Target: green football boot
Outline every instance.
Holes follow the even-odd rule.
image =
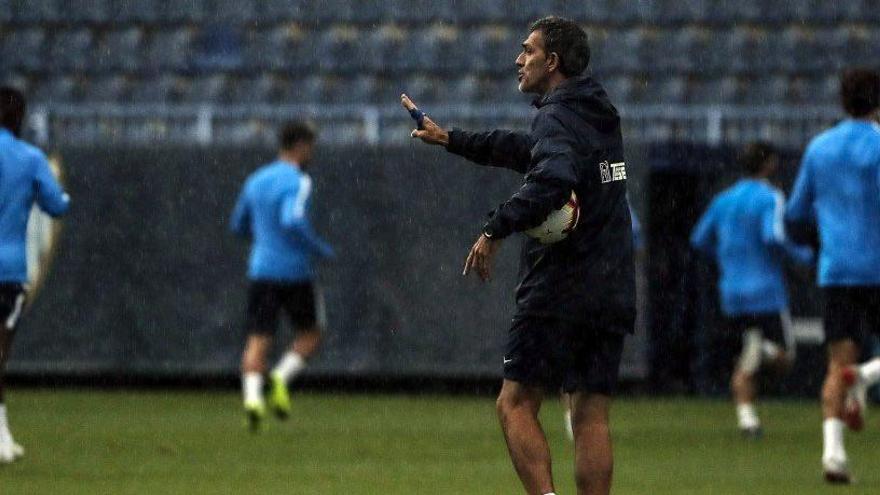
[[[279,419],[284,420],[290,416],[292,408],[288,389],[287,385],[282,377],[273,373],[270,378],[271,388],[269,395],[269,404],[273,412]]]

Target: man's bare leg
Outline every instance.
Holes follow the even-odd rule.
[[[262,392],[264,375],[266,368],[266,356],[272,343],[272,337],[265,334],[251,333],[248,337],[243,354],[241,367],[242,375],[242,386],[244,406],[250,430],[255,432],[260,430],[262,421],[265,415],[265,403]]]
[[[504,380],[496,405],[499,417],[512,462],[528,495],[542,495],[554,492],[552,477],[551,460],[548,442],[538,420],[538,416],[543,398],[543,391],[537,388],[528,387],[514,381]]]
[[[856,363],[860,352],[858,345],[851,338],[828,343],[828,351],[829,363],[822,391],[823,435],[823,450],[822,463],[826,478],[829,482],[840,483],[850,482],[843,436],[844,424],[842,420],[847,387],[842,378],[842,373],[844,369]]]
[[[577,392],[571,394],[572,414],[575,448],[575,478],[578,495],[606,495],[610,493],[613,470],[613,456],[609,422],[611,398],[606,395]]]

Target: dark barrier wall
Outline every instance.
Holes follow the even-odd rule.
[[[245,176],[274,156],[267,150],[62,150],[73,207],[64,224],[57,255],[44,287],[21,326],[10,366],[13,372],[161,374],[224,374],[236,371],[243,337],[247,243],[228,234],[227,219]],[[460,275],[464,259],[488,212],[517,188],[519,176],[506,170],[475,167],[438,149],[413,148],[320,150],[311,171],[316,185],[313,206],[315,228],[335,246],[339,258],[320,266],[320,283],[325,289],[329,328],[323,348],[311,371],[326,374],[497,375],[500,371],[502,345],[511,313],[519,239],[511,237],[501,250],[496,277],[488,286]]]

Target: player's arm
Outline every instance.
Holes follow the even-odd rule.
[[[787,236],[784,222],[785,204],[785,198],[781,191],[777,191],[768,203],[762,218],[762,240],[767,245],[781,250],[794,261],[803,265],[808,265],[812,263],[814,258],[814,252],[810,247],[798,245],[790,240]]]
[[[691,246],[697,251],[705,255],[710,257],[714,256],[716,243],[717,241],[715,223],[715,203],[713,202],[700,218],[692,231],[689,241]]]
[[[53,173],[44,155],[37,155],[34,159],[35,174],[34,177],[34,185],[37,203],[42,210],[53,217],[58,217],[64,214],[68,211],[70,204],[70,197],[63,189]]]
[[[230,219],[230,228],[232,232],[242,237],[251,237],[251,212],[246,197],[246,187],[242,189],[237,200]]]
[[[818,235],[813,204],[814,200],[812,169],[811,149],[807,148],[793,188],[792,193],[786,208],[784,216],[784,225],[790,239],[800,244],[818,246]]]
[[[569,199],[572,191],[578,182],[576,163],[577,157],[571,134],[554,115],[539,116],[535,124],[535,143],[529,152],[532,164],[519,190],[496,210],[484,228],[484,232],[489,233],[492,238],[503,238],[515,232],[523,231],[541,224],[553,210],[561,208]]]
[[[450,152],[461,156],[477,164],[511,169],[523,173],[527,170],[531,158],[530,153],[531,143],[527,134],[504,130],[496,130],[485,132],[470,132],[457,129],[446,131],[418,109],[406,95],[401,95],[401,103],[416,121],[417,127],[411,133],[411,137],[419,139],[428,144],[442,145]]]
[[[294,193],[286,195],[281,202],[280,223],[289,232],[304,242],[312,253],[325,258],[332,257],[334,253],[332,247],[318,236],[314,231],[308,219],[307,209],[311,192],[311,179],[303,175],[297,189]]]

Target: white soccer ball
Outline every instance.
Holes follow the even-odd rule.
[[[550,213],[544,222],[538,226],[523,232],[536,240],[543,244],[550,244],[558,242],[566,238],[571,231],[576,227],[579,219],[579,203],[576,194],[572,191],[571,196],[567,203],[561,208]]]

